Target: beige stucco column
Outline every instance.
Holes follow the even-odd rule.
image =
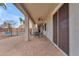
[[[25,35],[24,36],[26,41],[30,40],[29,39],[29,34],[28,36],[29,33],[29,29],[28,31],[29,27],[29,23],[27,22],[29,22],[28,17],[25,16]]]

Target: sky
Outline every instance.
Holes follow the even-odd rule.
[[[11,27],[17,28],[21,25],[20,22],[19,18],[21,17],[24,21],[25,19],[25,17],[23,13],[11,3],[7,3],[6,5],[7,9],[4,9],[4,8],[0,6],[0,26],[4,24],[4,22],[8,22],[13,26]]]

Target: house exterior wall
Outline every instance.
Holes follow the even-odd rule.
[[[46,37],[47,36],[50,41],[53,42],[53,17],[54,13],[64,4],[59,4],[53,11],[49,13],[45,22],[47,23],[46,29],[48,30],[44,31],[43,32]]]
[[[63,52],[63,50],[62,50],[56,44],[54,44],[54,42],[53,42],[53,35],[55,35],[53,34],[53,15],[58,11],[59,8],[63,5],[63,3],[60,4],[50,14],[49,13],[47,18],[45,22],[47,23],[47,30],[43,32],[45,36],[52,42],[52,44],[54,44],[64,55],[67,55],[66,53]],[[57,39],[60,39],[58,38],[59,35],[57,34]],[[58,32],[57,32],[58,33]],[[57,43],[58,43],[58,42]]]
[[[77,3],[70,3],[69,6],[69,52],[71,56],[79,56],[79,19],[78,21],[79,17],[79,4]],[[53,41],[53,33],[52,35],[53,31],[53,14],[60,8],[62,4],[59,5],[59,7],[58,5],[54,11],[51,12],[53,13],[50,13],[46,20],[47,25],[47,29],[48,30],[44,31],[44,35],[46,35],[52,43]]]
[[[51,15],[49,16],[48,17],[46,23],[47,23],[46,27],[46,31],[43,31],[44,35],[47,36],[50,41],[53,42],[53,20]]]
[[[33,20],[29,19],[29,32],[31,30],[32,35],[33,33],[34,30],[33,29],[35,25],[32,21]]]
[[[79,3],[72,3],[70,4],[69,5],[69,28],[70,32],[69,36],[70,34],[70,40],[69,38],[70,42],[69,40],[70,44],[70,55],[75,56],[79,56]]]

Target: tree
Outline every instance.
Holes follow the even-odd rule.
[[[11,24],[7,21],[8,22],[4,22],[4,26],[5,26],[9,27],[4,29],[7,29],[7,32],[10,32],[11,35],[9,36],[12,36],[12,28]]]
[[[21,17],[19,18],[20,20],[21,25],[24,25],[24,21]],[[20,29],[23,30],[23,28]]]
[[[25,22],[24,21],[20,16],[19,20],[20,18],[20,22],[21,24]]]
[[[11,37],[12,35],[12,28],[10,23],[8,23],[8,27],[10,32],[11,32]]]
[[[0,3],[0,7],[1,6],[5,9],[7,9],[6,5],[4,3]]]

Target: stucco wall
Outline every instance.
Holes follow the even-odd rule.
[[[52,43],[53,39],[53,20],[51,16],[52,15],[48,16],[46,23],[47,23],[46,27],[46,31],[42,32],[45,34],[43,35],[46,35]]]
[[[32,31],[32,35],[33,33],[34,30],[33,29],[35,25],[32,21],[33,20],[29,19],[29,29],[33,30]]]
[[[45,34],[52,43],[53,41],[53,17],[54,13],[64,4],[59,4],[56,8],[49,13],[45,22],[47,23],[47,30],[43,32],[44,34],[44,36]]]
[[[70,42],[70,55],[78,55],[79,57],[79,3],[77,4],[78,3],[74,4],[69,4],[69,22],[70,36],[70,40],[69,38]]]

